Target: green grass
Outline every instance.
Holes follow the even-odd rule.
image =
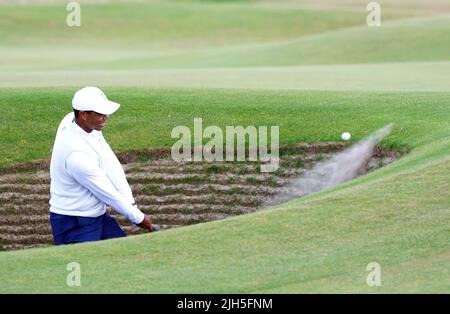
[[[166,68],[191,68],[269,66],[285,66],[300,65],[399,62],[432,61],[450,61],[447,44],[450,39],[450,15],[434,17],[418,18],[387,22],[380,28],[366,26],[360,24],[354,27],[326,31],[308,36],[301,34],[296,38],[285,41],[231,47],[227,49],[221,48],[153,55],[147,57],[130,55],[129,58],[103,62],[99,60],[95,65],[88,62],[81,68],[123,69],[125,64],[127,69]],[[70,64],[79,68],[80,64]]]
[[[450,93],[328,92],[217,90],[135,89],[120,89],[112,88],[104,90],[111,98],[123,104],[120,110],[111,116],[104,133],[113,148],[118,151],[156,147],[169,147],[177,140],[170,137],[171,131],[175,126],[185,125],[193,129],[193,117],[202,117],[204,126],[216,125],[224,129],[226,125],[279,125],[281,135],[280,144],[292,144],[298,142],[338,141],[342,132],[349,131],[355,141],[360,139],[391,122],[396,125],[393,134],[384,142],[386,146],[411,148],[426,142],[438,133],[447,137],[450,127],[450,115],[447,109]],[[70,102],[73,89],[3,89],[0,96],[0,132],[3,144],[0,150],[0,166],[3,168],[13,163],[50,157],[56,128],[64,115],[71,110]]]
[[[324,192],[291,202],[273,209],[231,219],[126,239],[62,247],[2,253],[0,273],[3,292],[170,292],[415,292],[437,292],[448,291],[449,252],[448,247],[448,195],[449,139],[435,142],[434,147],[423,147],[404,160],[386,169],[381,179],[375,175],[358,180],[330,192]],[[80,263],[82,271],[82,285],[79,289],[66,287],[66,264],[73,261]],[[373,260],[381,264],[383,287],[371,288],[366,285],[366,265]],[[433,162],[426,161],[426,156],[433,156]],[[399,172],[402,166],[408,169]]]
[[[252,3],[226,4],[190,4],[155,1],[150,4],[136,4],[84,5],[82,13],[82,28],[70,28],[65,25],[66,12],[63,5],[27,6],[2,6],[0,13],[0,69],[7,71],[72,70],[114,70],[139,70],[151,68],[199,68],[249,66],[266,66],[421,61],[448,61],[449,15],[391,21],[397,17],[406,18],[409,14],[397,15],[383,14],[383,25],[380,29],[367,27],[365,23],[366,12],[334,8],[319,10],[279,6],[274,9]]]
[[[194,117],[203,117],[203,125],[280,125],[280,144],[338,141],[342,131],[350,131],[354,142],[391,122],[395,124],[394,132],[381,143],[384,147],[405,148],[412,152],[398,161],[351,182],[249,215],[123,239],[84,244],[0,253],[0,292],[145,292],[176,293],[297,292],[414,293],[449,292],[450,250],[449,241],[450,196],[449,191],[450,149],[449,4],[443,0],[382,0],[382,28],[365,27],[367,1],[358,0],[334,1],[181,1],[149,1],[131,4],[83,5],[82,29],[65,27],[65,2],[51,5],[0,6],[0,170],[18,162],[49,158],[57,125],[69,109],[73,93],[78,87],[95,84],[104,89],[108,97],[123,105],[111,118],[103,133],[115,151],[171,146],[170,130],[177,125],[192,127]],[[66,285],[66,265],[71,262],[81,263],[81,288],[71,288]],[[381,264],[382,287],[373,288],[366,286],[367,266],[371,261]],[[211,167],[210,173],[221,172]]]
[[[66,26],[66,17],[68,13],[65,9],[65,4],[33,6],[2,6],[0,13],[0,35],[3,45],[12,45],[42,47],[52,44],[65,44],[72,48],[89,46],[99,48],[106,46],[111,49],[127,47],[195,47],[213,44],[231,44],[272,40],[278,38],[291,38],[300,34],[316,33],[325,30],[357,24],[361,20],[356,12],[349,11],[332,9],[321,11],[321,19],[317,19],[316,10],[306,9],[279,8],[274,10],[245,3],[234,4],[188,3],[165,1],[152,1],[148,4],[137,3],[95,4],[82,5],[82,24],[80,28],[71,28]]]
[[[205,124],[214,123],[221,126],[228,121],[235,123],[281,124],[282,142],[336,140],[342,129],[350,130],[356,140],[389,122],[397,123],[394,132],[383,144],[392,146],[413,148],[412,153],[398,162],[338,188],[316,194],[255,214],[133,238],[81,245],[3,253],[0,263],[1,292],[10,292],[217,292],[439,292],[450,288],[444,279],[449,269],[448,225],[449,211],[448,176],[450,147],[447,103],[448,93],[359,93],[214,91],[134,90],[109,90],[113,99],[133,95],[129,106],[124,106],[105,132],[113,146],[125,149],[148,145],[149,133],[156,139],[167,139],[172,126],[166,116],[169,111],[177,123],[191,124],[193,116],[202,115]],[[34,94],[37,100],[29,102],[29,110],[12,111],[11,117],[26,113],[32,119],[19,118],[23,123],[14,134],[36,134],[36,139],[49,137],[55,128],[44,127],[52,120],[57,122],[64,110],[47,110],[48,103],[60,104],[66,96],[62,90]],[[82,287],[74,289],[65,286],[66,264],[77,260],[82,266]],[[365,285],[366,265],[373,260],[382,265],[383,286],[375,289]],[[32,93],[14,90],[7,93],[13,99],[22,99],[22,103],[12,107],[19,108]],[[182,100],[195,97],[196,102],[184,105]],[[49,148],[41,140],[42,152]],[[3,111],[0,116],[7,118],[9,112]],[[22,152],[17,157],[28,156]]]

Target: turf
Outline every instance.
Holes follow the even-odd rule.
[[[448,216],[449,200],[448,196],[449,142],[447,138],[417,150],[405,160],[385,169],[382,177],[375,174],[332,191],[324,192],[291,202],[273,209],[232,219],[182,228],[158,234],[138,236],[128,239],[62,247],[2,253],[0,273],[3,292],[172,292],[425,292],[448,291]],[[381,264],[384,284],[376,289],[366,286],[366,265],[373,261]],[[82,284],[80,288],[71,288],[66,285],[66,264],[74,261],[80,263],[82,270]],[[432,162],[426,159],[432,156]]]
[[[0,87],[61,87],[74,86],[72,90],[87,84],[103,87],[142,87],[165,88],[223,88],[246,89],[281,90],[355,91],[447,91],[450,86],[450,62],[416,62],[412,63],[353,64],[343,65],[320,65],[293,67],[252,67],[197,69],[131,70],[104,70],[82,71],[73,70],[61,71],[40,71],[8,72],[0,73]]]
[[[146,1],[125,6],[118,1],[103,5],[84,4],[83,27],[77,30],[65,27],[64,3],[20,6],[2,6],[0,12],[0,168],[4,169],[12,164],[49,157],[56,128],[61,117],[70,110],[70,102],[74,89],[89,84],[100,85],[110,98],[121,103],[123,107],[111,117],[104,133],[113,148],[118,151],[171,145],[170,131],[177,125],[192,126],[194,117],[202,117],[204,125],[280,125],[280,143],[338,141],[342,131],[350,131],[354,142],[391,122],[395,124],[394,132],[382,142],[382,146],[410,150],[409,154],[388,166],[345,184],[252,214],[157,233],[101,242],[0,253],[0,292],[152,292],[173,293],[298,292],[417,293],[449,292],[450,250],[449,241],[450,196],[449,192],[450,148],[448,24],[450,9],[446,1],[405,1],[383,1],[383,28],[365,27],[366,1],[346,0],[337,5],[333,0],[318,1],[231,1]],[[370,287],[366,284],[367,266],[371,261],[381,264],[382,287]],[[68,287],[66,264],[77,261],[81,266],[81,287]]]
[[[216,90],[180,89],[125,89],[110,88],[105,90],[111,98],[123,104],[122,108],[110,118],[104,133],[114,149],[120,151],[153,147],[169,147],[177,140],[170,137],[171,131],[175,126],[185,125],[193,129],[193,121],[195,117],[203,118],[203,126],[216,125],[224,129],[226,125],[279,125],[281,134],[280,143],[287,144],[303,142],[338,141],[341,133],[347,130],[353,135],[352,140],[357,141],[389,123],[394,123],[396,127],[393,134],[383,144],[396,148],[412,148],[428,141],[437,134],[448,136],[450,116],[446,102],[450,97],[450,93],[334,92]],[[14,163],[50,157],[55,131],[61,118],[71,110],[70,103],[73,89],[4,89],[0,97],[0,101],[3,105],[0,109],[0,131],[2,135],[3,146],[0,150],[0,164],[3,168]]]
[[[31,6],[3,6],[0,15],[1,37],[5,43],[20,46],[32,45],[36,48],[63,42],[70,48],[92,46],[100,48],[105,45],[109,48],[122,47],[140,47],[144,46],[156,48],[181,47],[185,48],[202,46],[219,45],[248,42],[255,42],[285,38],[291,38],[300,34],[316,33],[329,29],[356,24],[361,20],[356,12],[332,9],[321,11],[321,19],[317,19],[315,10],[300,8],[296,9],[279,7],[275,10],[244,3],[237,4],[223,3],[188,3],[168,1],[149,1],[149,3],[133,3],[91,4],[82,6],[82,27],[78,29],[65,26],[67,12],[65,8],[66,3]]]

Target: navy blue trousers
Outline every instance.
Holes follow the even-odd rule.
[[[58,214],[50,212],[50,219],[53,237],[55,245],[74,243],[93,241],[122,237],[126,237],[125,233],[118,224],[117,221],[106,213],[98,217],[92,218],[88,217],[72,216]]]

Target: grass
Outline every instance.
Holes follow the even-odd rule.
[[[2,6],[0,17],[1,38],[5,44],[24,45],[32,45],[36,47],[44,47],[50,44],[63,42],[69,46],[78,47],[80,43],[97,47],[106,46],[110,48],[123,47],[139,47],[146,46],[162,48],[208,46],[212,43],[221,45],[271,40],[282,37],[290,38],[299,34],[315,33],[329,29],[356,24],[360,21],[357,13],[341,11],[337,14],[335,9],[323,10],[321,19],[316,18],[315,10],[284,8],[280,7],[274,10],[243,3],[238,4],[188,3],[165,1],[153,1],[147,4],[138,3],[92,4],[82,6],[82,28],[70,28],[65,25],[67,12],[64,4],[37,6]],[[12,27],[14,32],[8,32]]]
[[[449,130],[448,93],[331,92],[219,90],[169,89],[111,89],[104,89],[111,98],[123,104],[121,109],[111,117],[104,132],[112,147],[118,151],[164,146],[169,147],[177,140],[170,137],[171,130],[177,125],[185,125],[193,129],[193,117],[202,117],[204,126],[216,125],[224,129],[226,125],[278,125],[280,129],[280,143],[339,141],[341,132],[349,131],[355,141],[361,139],[377,129],[391,122],[397,125],[393,133],[383,144],[397,148],[410,148],[428,141],[436,132],[446,136]],[[0,96],[0,128],[3,145],[0,149],[0,164],[2,168],[17,162],[50,157],[55,131],[61,118],[71,110],[70,103],[72,89],[3,89]],[[21,122],[12,124],[7,121]]]
[[[221,113],[236,123],[246,124],[256,120],[260,123],[281,122],[282,142],[299,141],[327,141],[340,134],[337,127],[347,124],[356,140],[392,120],[397,125],[394,132],[384,145],[413,148],[412,153],[398,162],[338,188],[312,195],[256,214],[149,235],[97,243],[2,253],[0,272],[2,292],[95,292],[331,292],[375,292],[365,285],[366,266],[371,260],[382,264],[383,284],[376,292],[431,292],[444,291],[449,288],[442,279],[448,270],[448,195],[449,139],[448,114],[445,102],[449,95],[445,93],[355,93],[283,92],[177,91],[139,90],[128,91],[123,89],[114,96],[127,94],[143,100],[151,96],[156,106],[147,115],[157,121],[161,106],[185,118],[177,121],[189,124],[196,113],[209,112],[210,116],[203,116],[205,125],[212,122],[221,126]],[[138,123],[131,123],[126,120],[143,116],[144,109],[136,105],[122,111],[106,135],[115,144],[125,142],[123,138],[145,138],[147,133]],[[82,288],[72,289],[65,285],[65,264],[75,260],[82,265]],[[36,115],[58,121],[58,115],[41,109]],[[196,95],[197,106],[179,104],[190,95]],[[32,107],[47,107],[46,97],[41,97]],[[129,127],[134,136],[126,135],[119,122]],[[167,121],[162,120],[160,124],[152,124],[151,130],[159,130]],[[290,117],[300,117],[301,131]],[[34,120],[31,125],[45,125],[49,122]],[[14,114],[25,113],[33,117],[31,110],[20,110]],[[19,93],[10,95],[12,99],[24,99]],[[221,101],[229,105],[225,108],[220,106]],[[274,107],[273,100],[281,104]],[[215,102],[214,110],[208,109]],[[410,272],[418,273],[412,278]]]
[[[448,243],[450,203],[448,171],[450,167],[449,60],[447,45],[449,37],[449,5],[443,1],[382,1],[383,25],[380,29],[365,27],[365,1],[349,0],[338,4],[330,0],[308,2],[206,1],[148,1],[144,4],[83,5],[83,28],[71,29],[64,26],[66,12],[62,3],[54,5],[2,6],[0,12],[0,169],[16,163],[49,157],[57,124],[68,111],[74,90],[85,85],[99,85],[110,98],[123,105],[111,118],[104,134],[115,151],[171,146],[170,130],[179,124],[192,128],[194,116],[203,118],[203,125],[279,125],[281,144],[338,141],[343,131],[350,131],[354,142],[391,122],[395,124],[394,132],[381,143],[384,147],[405,148],[412,151],[398,161],[345,184],[252,214],[124,239],[0,253],[0,292],[64,292],[230,293],[243,292],[271,293],[328,292],[382,293],[403,292],[420,293],[449,292],[450,248]],[[382,286],[375,288],[366,286],[367,266],[371,261],[381,264]],[[81,264],[81,287],[71,288],[66,285],[67,264],[75,261]],[[190,183],[199,183],[195,176]],[[221,169],[209,169],[213,174]]]
[[[450,38],[450,14],[442,16],[410,19],[388,22],[381,28],[371,28],[364,25],[359,25],[352,27],[334,29],[309,36],[302,35],[296,38],[261,44],[247,44],[228,48],[208,49],[147,56],[133,56],[115,61],[96,62],[95,66],[89,63],[82,68],[119,69],[124,68],[124,62],[128,69],[165,68],[200,68],[223,67],[286,66],[296,65],[365,63],[435,61],[449,61],[449,56],[446,43]],[[80,64],[70,64],[80,70]]]
[[[370,28],[365,25],[365,12],[333,8],[319,11],[300,7],[278,6],[276,10],[252,3],[224,4],[192,4],[155,1],[149,4],[129,4],[89,5],[83,6],[83,23],[81,28],[71,28],[64,25],[66,13],[63,5],[29,6],[2,6],[0,13],[0,69],[10,72],[18,71],[67,70],[139,70],[153,68],[203,68],[249,66],[272,66],[328,64],[433,61],[449,61],[446,43],[449,38],[449,15],[444,15],[394,21],[391,19],[409,17],[408,14],[395,15],[383,14],[383,28]]]
[[[2,253],[2,267],[0,271],[3,291],[54,292],[206,292],[379,292],[439,292],[449,288],[444,279],[448,273],[448,246],[446,241],[448,233],[448,181],[445,171],[449,167],[448,140],[438,144],[446,149],[433,163],[422,162],[403,172],[394,172],[377,181],[369,176],[364,183],[355,182],[332,192],[322,193],[295,201],[277,208],[231,219],[172,230],[159,234],[138,236],[130,239],[61,247]],[[77,260],[82,266],[82,288],[70,288],[65,285],[65,264]],[[366,265],[373,260],[382,265],[383,286],[374,290],[365,285]],[[435,150],[422,149],[412,155],[429,154]]]
[[[211,165],[206,168],[206,173],[209,174],[213,174],[224,173],[228,170],[224,167],[223,167],[216,165]]]

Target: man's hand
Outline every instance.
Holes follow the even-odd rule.
[[[142,222],[136,225],[150,232],[155,231],[159,230],[159,228],[156,230],[154,230],[158,227],[155,225],[154,224],[152,228],[152,225],[151,220],[149,215],[145,214],[144,213],[144,218]]]

